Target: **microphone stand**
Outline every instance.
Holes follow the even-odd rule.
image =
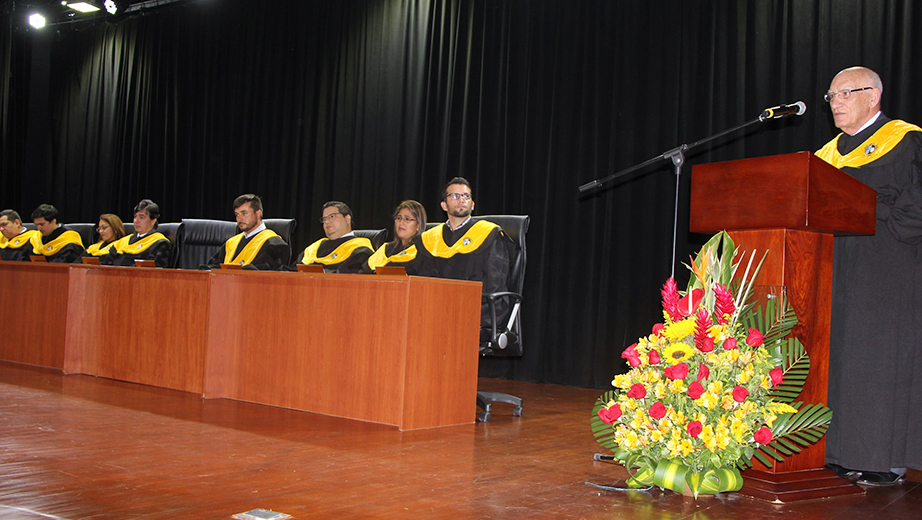
[[[654,163],[666,159],[671,160],[674,166],[676,181],[674,213],[672,260],[671,276],[674,277],[675,271],[679,192],[679,186],[682,167],[685,161],[685,152],[700,145],[751,125],[771,119],[769,111],[764,111],[759,117],[690,144],[683,144],[646,161],[601,179],[594,180],[579,187],[579,192],[584,193],[590,190],[596,189],[609,182]]]

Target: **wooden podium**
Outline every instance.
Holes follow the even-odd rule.
[[[690,208],[690,231],[708,233],[727,230],[742,252],[756,251],[758,259],[769,251],[755,285],[783,286],[799,320],[792,333],[804,344],[811,361],[810,373],[798,401],[827,404],[832,277],[833,239],[835,235],[875,234],[877,192],[809,152],[789,154],[693,166]],[[775,502],[786,502],[862,493],[862,489],[824,468],[825,438],[769,469],[756,461],[754,468],[744,472],[743,494]]]

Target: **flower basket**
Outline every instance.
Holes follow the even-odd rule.
[[[753,457],[768,467],[822,438],[831,419],[831,411],[823,405],[806,405],[796,401],[809,371],[809,359],[802,344],[796,338],[788,337],[797,320],[789,303],[782,298],[752,301],[753,281],[762,263],[753,266],[755,254],[750,255],[743,274],[736,276],[743,261],[735,262],[738,252],[730,236],[722,231],[707,241],[689,267],[693,274],[687,290],[680,293],[671,277],[662,288],[664,322],[654,325],[652,333],[625,349],[622,355],[631,367],[627,373],[615,376],[612,389],[597,399],[590,425],[599,444],[615,453],[613,457],[633,473],[627,485],[637,487],[654,485],[681,493],[688,487],[693,496],[740,490],[743,482],[739,471],[751,465]]]

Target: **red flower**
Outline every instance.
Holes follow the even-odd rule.
[[[659,419],[663,418],[666,414],[666,409],[662,402],[656,402],[650,407],[649,412],[650,416],[655,419]]]
[[[744,402],[749,395],[749,391],[743,386],[738,385],[733,388],[733,399],[736,401],[741,403]]]
[[[746,341],[747,344],[752,347],[756,347],[760,346],[763,342],[763,336],[761,332],[754,328],[748,328],[748,335]]]
[[[689,372],[688,364],[684,363],[680,363],[675,365],[668,367],[664,369],[664,373],[667,378],[675,380],[684,380],[687,376]]]
[[[695,400],[701,397],[704,392],[704,387],[699,382],[695,381],[689,385],[687,392],[688,396],[692,399]]]
[[[621,358],[626,358],[631,367],[636,367],[641,363],[639,355],[636,351],[637,344],[635,343],[623,351]]]
[[[697,438],[703,430],[702,425],[700,421],[693,421],[687,424],[687,431],[691,437]]]
[[[723,348],[726,350],[732,350],[737,348],[737,341],[735,338],[731,337],[726,340],[723,344]]]
[[[709,367],[703,363],[699,366],[699,368],[698,375],[696,381],[700,381],[703,379],[708,379],[709,375]]]
[[[680,299],[675,281],[673,277],[670,277],[664,285],[661,291],[663,302],[662,304],[665,311],[672,320],[676,321],[680,320],[682,316],[679,312],[679,299]]]
[[[770,443],[773,437],[772,433],[770,429],[766,427],[762,427],[754,433],[754,440],[758,443],[764,445]]]
[[[779,367],[774,367],[769,373],[769,374],[773,387],[774,388],[781,384],[783,380],[783,370]]]
[[[704,295],[704,290],[699,288],[700,289],[694,289],[681,299],[678,304],[679,312],[683,317],[691,316],[697,310]]]
[[[658,351],[654,350],[650,350],[648,353],[648,358],[649,364],[654,365],[659,364],[661,361],[660,355],[659,355]]]
[[[652,330],[652,334],[659,337],[662,336],[662,333],[666,326],[662,323],[658,323],[653,326]]]
[[[701,308],[697,313],[696,320],[694,338],[696,347],[702,352],[707,353],[713,351],[714,347],[714,340],[708,334],[708,330],[713,324],[713,323],[706,309]]]
[[[622,412],[619,404],[616,404],[610,407],[603,407],[599,410],[598,415],[601,420],[606,424],[612,424],[620,418],[622,414]]]
[[[630,389],[626,395],[629,397],[637,399],[641,399],[646,396],[646,392],[645,388],[642,384],[638,383],[633,385],[632,385]]]
[[[716,299],[715,304],[715,314],[719,324],[723,324],[728,322],[728,316],[733,314],[735,307],[732,295],[726,286],[720,284],[716,284],[714,291]]]

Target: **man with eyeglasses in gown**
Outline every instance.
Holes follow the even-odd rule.
[[[420,270],[423,275],[462,280],[479,281],[483,284],[482,290],[484,294],[507,290],[507,279],[509,275],[511,252],[516,246],[497,224],[471,216],[475,205],[470,184],[464,177],[454,177],[446,186],[442,193],[441,208],[448,214],[448,220],[424,232],[421,237],[426,254]],[[497,318],[501,323],[509,312],[510,304],[501,297],[497,302]],[[490,327],[490,312],[488,304],[483,302],[481,312],[481,327]]]
[[[356,236],[353,231],[353,216],[350,207],[341,201],[329,201],[323,205],[321,221],[326,237],[311,244],[300,253],[295,264],[314,265],[322,265],[325,273],[360,273],[367,260],[374,252],[372,243],[366,238]]]
[[[877,191],[876,232],[873,236],[835,237],[829,371],[829,405],[834,415],[826,437],[826,460],[828,467],[841,475],[857,477],[860,485],[891,485],[903,479],[907,467],[922,468],[922,244],[922,130],[918,126],[886,117],[880,110],[883,87],[878,75],[865,67],[853,67],[836,74],[826,95],[837,127],[843,132],[818,151],[816,155]]]

